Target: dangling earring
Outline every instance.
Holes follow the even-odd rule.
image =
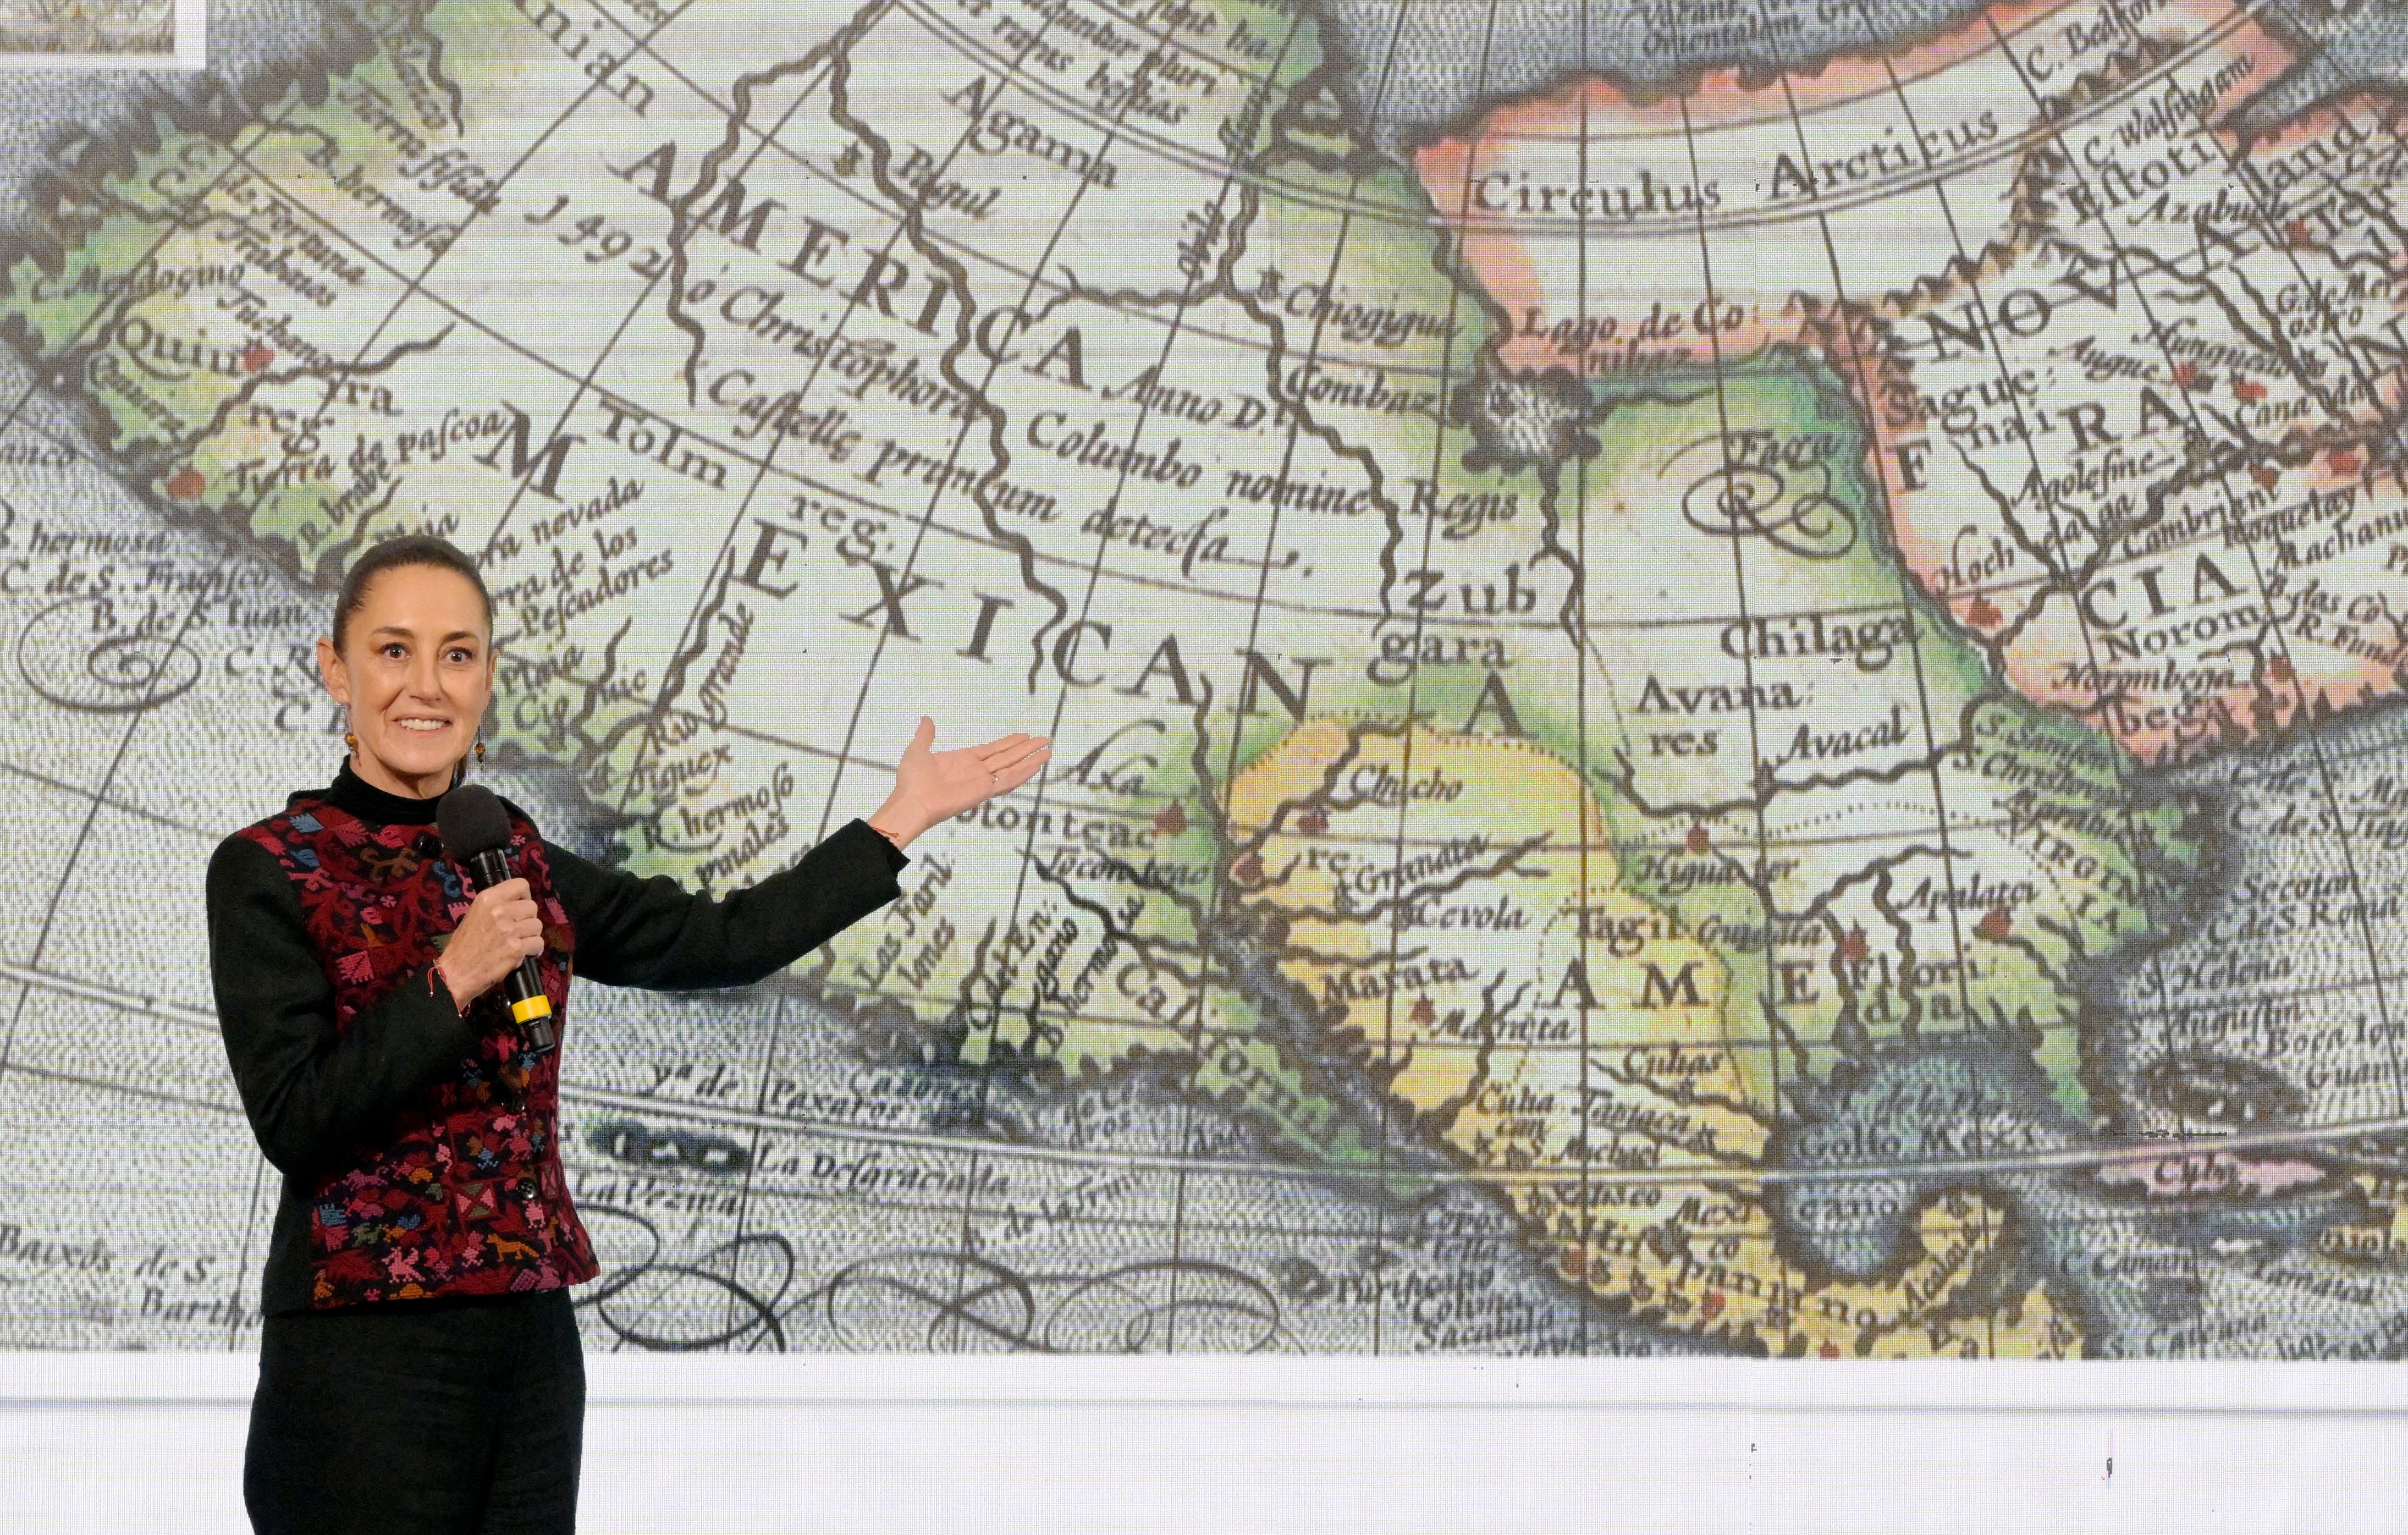
[[[486,756],[486,748],[480,737],[476,741],[474,747],[475,759],[481,766]]]
[[[349,727],[350,722],[347,716],[347,730],[342,738],[347,748],[352,752],[356,752],[359,745],[359,740],[356,735]]]

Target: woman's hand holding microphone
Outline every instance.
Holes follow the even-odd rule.
[[[538,955],[544,947],[539,912],[526,879],[515,877],[478,892],[437,963],[436,971],[450,989],[456,1011],[465,1014],[471,1003],[516,969],[523,958]]]

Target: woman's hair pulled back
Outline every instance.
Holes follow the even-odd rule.
[[[346,626],[364,604],[367,590],[377,577],[390,570],[414,567],[432,567],[451,571],[465,578],[478,594],[490,632],[493,617],[493,603],[474,560],[449,541],[435,535],[414,534],[386,539],[366,550],[349,567],[333,616],[333,640],[337,653],[344,650]]]

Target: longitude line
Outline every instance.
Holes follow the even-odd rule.
[[[966,1347],[960,1316],[961,1292],[970,1274],[971,1242],[980,1147],[973,1141],[968,1146],[968,1161],[953,1262],[953,1345],[957,1352]],[[973,428],[988,419],[982,410],[966,419],[948,454],[944,470],[920,518],[913,543],[901,569],[906,581],[913,570],[955,463]],[[1072,192],[1024,287],[1021,302],[1025,308],[1042,271],[1068,230],[1093,182],[1082,176]],[[993,1037],[999,1031],[1002,1002],[997,998],[987,1018],[988,1046],[981,1059],[974,1120],[983,1125],[991,1098],[994,1072]],[[847,727],[844,757],[850,760],[851,743],[887,646],[888,627],[883,625],[875,639]],[[1050,772],[1037,777],[1029,815],[1028,841],[1032,842],[1050,782]],[[1117,136],[1120,122],[1138,95],[1133,89],[1124,100],[1097,150],[1098,157],[1108,152]],[[1025,895],[1029,858],[1025,847],[1007,920],[1014,923]],[[990,356],[980,388],[980,398],[989,410],[996,409],[983,396],[1001,367],[1001,358]],[[1068,697],[1068,682],[1055,697],[1052,727],[1057,729]],[[832,811],[842,772],[842,762],[832,782],[821,826]],[[1027,90],[1015,70],[1006,80],[1017,89]],[[966,307],[974,302],[965,279],[961,297]],[[1100,536],[1096,568],[1099,569],[1107,538]],[[1040,27],[1025,46],[1033,48],[1046,28]],[[1046,27],[1056,13],[1047,12]],[[1096,575],[1090,571],[1090,593]]]
[[[1406,20],[1414,0],[1396,0],[1396,13],[1380,72],[1356,128],[1369,138],[1384,104]],[[1265,560],[1248,625],[1246,651],[1254,652],[1258,644],[1264,603],[1268,585],[1269,560],[1281,517],[1280,500],[1274,496],[1265,539]],[[1340,214],[1323,285],[1326,292],[1340,269],[1353,228],[1352,205],[1362,179],[1361,170],[1351,172],[1346,211]],[[1234,780],[1240,746],[1245,728],[1243,717],[1236,712],[1237,698],[1233,700],[1221,786],[1228,813],[1235,810]],[[1276,482],[1285,483],[1291,472],[1303,423],[1304,402],[1300,397],[1291,415]],[[1379,1097],[1380,1118],[1374,1133],[1374,1165],[1385,1173],[1391,1096],[1383,1091]],[[1380,1355],[1384,1316],[1384,1285],[1372,1287],[1371,1354]],[[1327,324],[1326,308],[1316,317],[1304,356],[1304,368],[1309,371],[1317,362]],[[1216,856],[1210,897],[1213,909],[1223,902],[1230,872],[1226,859]],[[1383,1058],[1390,1058],[1393,1051],[1394,997],[1383,997]],[[1375,1244],[1385,1231],[1385,1206],[1374,1209]],[[1412,731],[1405,732],[1405,768],[1409,768]],[[1390,965],[1393,972],[1396,941],[1392,926]]]
[[[1766,1040],[1766,1064],[1770,1079],[1770,1112],[1777,1116],[1782,1107],[1781,1051],[1774,1028],[1784,1026],[1770,995],[1781,927],[1777,904],[1770,894],[1768,807],[1776,787],[1772,770],[1764,760],[1753,642],[1739,646],[1746,695],[1756,862],[1749,886],[1758,901],[1765,922],[1765,968],[1756,1005],[1763,1017]],[[1701,174],[1687,96],[1680,97],[1681,118],[1691,174],[1692,211],[1697,222],[1701,275],[1711,323],[1707,330],[1719,427],[1718,444],[1725,484],[1734,482],[1726,365],[1720,342],[1720,306],[1713,273],[1713,254],[1705,225]],[[1742,634],[1748,633],[1750,617],[1743,539],[1731,539],[1735,595]],[[1777,1283],[1784,1297],[1792,1292],[1787,1257],[1776,1248]],[[1796,1336],[1793,1315],[1784,1341]]]
[[[1573,453],[1574,537],[1578,565],[1575,668],[1576,812],[1580,825],[1575,954],[1582,977],[1589,976],[1591,843],[1605,833],[1603,813],[1592,830],[1587,805],[1596,795],[1590,783],[1588,699],[1587,576],[1589,569],[1587,533],[1588,481],[1586,454]],[[1579,1356],[1590,1354],[1591,1292],[1597,1217],[1591,1174],[1597,1155],[1589,1132],[1591,1023],[1589,991],[1584,984],[1575,1000],[1578,1026],[1576,1145],[1579,1149],[1579,1212],[1577,1234],[1582,1292],[1576,1325]],[[1576,186],[1584,189],[1590,185],[1590,0],[1579,0],[1579,122],[1576,155]],[[1575,335],[1587,336],[1590,238],[1585,197],[1575,198]],[[1596,403],[1587,381],[1587,359],[1584,350],[1578,368],[1584,422],[1595,413]]]
[[[1941,765],[1942,752],[1933,720],[1928,668],[1922,651],[1922,626],[1916,620],[1911,582],[1901,550],[1898,564],[1898,583],[1927,754],[1931,757],[1929,776],[1939,839],[1942,882],[1947,891],[1949,932],[1955,954],[1959,1005],[1965,1019],[1962,1032],[1971,1036],[1981,1023],[1971,991],[1971,964],[1965,948],[1946,792]],[[1809,173],[1808,192],[1833,282],[1836,330],[1856,375],[1868,440],[1867,455],[1878,466],[1879,513],[1886,516],[1894,504],[1888,489],[1887,469],[1878,453],[1873,417],[1879,404],[1851,324],[1851,305],[1828,212],[1821,208],[1822,183]],[[1779,83],[1804,164],[1813,165],[1787,65],[1780,64]],[[1985,1249],[1990,1236],[1987,1201],[1976,1204],[1978,1226]],[[1960,734],[1968,728],[1971,710],[1981,707],[1982,696],[1977,694],[1952,727]],[[1995,1314],[1985,1314],[1985,1335],[1991,1356],[1997,1356]],[[1976,1115],[1972,1133],[1977,1144],[1981,1127]]]
[[[1179,1311],[1179,1290],[1190,1218],[1187,1207],[1191,1153],[1194,1143],[1197,1080],[1206,1053],[1204,1043],[1213,962],[1205,934],[1199,931],[1199,961],[1195,994],[1196,1023],[1185,1040],[1187,1063],[1174,1141],[1179,1159],[1172,1175],[1171,1255],[1168,1270],[1164,1353],[1176,1353]],[[1278,523],[1279,495],[1274,491],[1251,617],[1258,617],[1268,587]],[[1236,189],[1244,207],[1244,157],[1234,153],[1216,194],[1215,215]],[[1297,14],[1283,36],[1279,52],[1266,79],[1276,79],[1304,20]],[[1173,339],[1180,333],[1186,312],[1184,307],[1173,321],[1157,361],[1157,378],[1168,366]],[[1099,539],[1097,557],[1083,602],[1091,605],[1109,539]],[[1151,399],[1142,403],[1128,443],[1132,452],[1151,411]],[[1287,466],[1283,465],[1275,484],[1284,483]],[[1251,220],[1242,236],[1250,238],[1254,232]],[[1120,480],[1125,484],[1128,468],[1125,460]],[[1117,505],[1121,485],[1116,485],[1113,505]],[[1259,216],[1260,202],[1252,205]]]

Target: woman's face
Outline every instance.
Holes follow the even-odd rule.
[[[491,695],[494,664],[484,607],[473,583],[454,571],[433,566],[404,566],[372,577],[344,632],[342,649],[322,637],[317,645],[322,676],[333,698],[349,708],[357,743],[352,770],[375,787],[416,798],[440,795],[450,786],[455,767],[470,750]]]

